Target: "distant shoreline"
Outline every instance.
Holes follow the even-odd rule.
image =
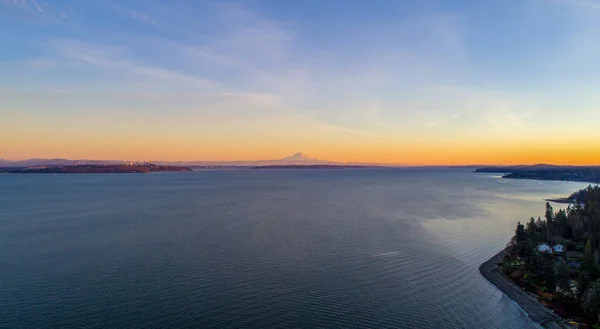
[[[22,168],[0,168],[0,173],[17,174],[94,174],[117,173],[121,174],[130,173],[141,173],[164,172],[183,172],[192,171],[192,169],[188,167],[184,167],[160,165],[156,165],[149,163],[143,164],[117,164],[95,165],[76,165],[54,166],[38,166]]]
[[[267,165],[265,166],[255,166],[250,169],[357,169],[378,168],[385,168],[381,166],[375,166],[353,165]]]
[[[346,169],[386,168],[382,166],[348,165],[275,165],[244,167],[227,167],[221,166],[199,167],[190,167],[163,165],[156,165],[149,163],[144,164],[113,164],[91,165],[87,164],[75,165],[32,166],[30,167],[0,167],[0,173],[19,174],[46,174],[50,173],[57,174],[108,173],[140,173],[163,172],[182,172],[206,169],[256,169],[275,170],[300,169],[304,170],[327,169],[335,170]]]
[[[544,199],[544,201],[557,203],[566,204],[571,204],[575,203],[574,201],[568,198],[558,198],[556,199]]]
[[[544,165],[535,165],[531,166],[484,167],[475,170],[476,173],[498,173],[502,174],[502,178],[513,179],[551,180],[552,181],[572,181],[577,182],[600,183],[600,166],[566,166]]]

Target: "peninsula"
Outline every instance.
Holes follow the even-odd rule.
[[[553,180],[568,181],[575,181],[595,183],[600,183],[600,166],[563,166],[540,164],[529,166],[508,166],[486,167],[476,169],[475,172],[496,173],[501,173],[503,174],[502,178],[515,179]]]
[[[568,197],[576,203],[556,212],[547,201],[544,218],[532,218],[525,224],[518,223],[513,237],[505,249],[480,266],[480,272],[490,282],[520,305],[533,320],[548,328],[572,328],[574,324],[579,328],[600,328],[600,267],[598,261],[600,254],[600,186],[591,186]]]
[[[163,172],[173,172],[192,171],[192,169],[188,167],[161,165],[157,165],[150,163],[136,164],[130,163],[132,164],[111,164],[93,165],[89,164],[77,165],[51,166],[36,166],[20,168],[18,167],[0,167],[0,173],[27,174],[42,174],[47,173],[74,174],[97,173],[140,173]]]

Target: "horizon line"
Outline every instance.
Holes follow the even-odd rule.
[[[355,164],[379,166],[408,167],[469,167],[488,166],[486,167],[497,166],[505,167],[514,166],[533,166],[537,165],[558,166],[589,167],[600,166],[600,164],[579,164],[557,163],[536,162],[528,163],[474,163],[446,164],[442,163],[426,164],[386,163],[363,161],[348,161],[342,162],[317,159],[306,161],[309,162],[328,162],[332,165],[350,165]],[[231,166],[247,166],[243,164],[235,164],[237,161],[238,163],[279,161],[284,158],[255,160],[147,160],[149,159],[141,160],[107,159],[83,158],[79,158],[73,159],[60,157],[44,158],[31,157],[33,158],[14,159],[0,158],[0,162],[21,162],[33,160],[42,160],[54,161],[58,160],[71,161],[92,161],[115,162],[149,162],[172,163],[223,163],[224,166],[227,162]]]

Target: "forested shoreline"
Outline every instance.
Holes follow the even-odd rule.
[[[576,322],[595,328],[600,328],[600,271],[598,265],[600,253],[600,186],[590,186],[586,189],[573,193],[568,199],[573,203],[566,208],[557,211],[547,202],[544,217],[531,218],[525,223],[518,222],[515,234],[500,265],[503,274],[523,289],[536,295],[541,303],[547,306],[560,316],[572,319]]]

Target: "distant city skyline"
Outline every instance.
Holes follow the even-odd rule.
[[[600,41],[600,0],[419,1],[226,1],[92,0],[13,0],[0,2],[0,41],[4,45],[0,57],[0,159],[54,158],[142,161],[146,159],[165,161],[245,161],[279,159],[299,151],[327,161],[418,165],[529,164],[541,163],[587,165],[600,164]]]

